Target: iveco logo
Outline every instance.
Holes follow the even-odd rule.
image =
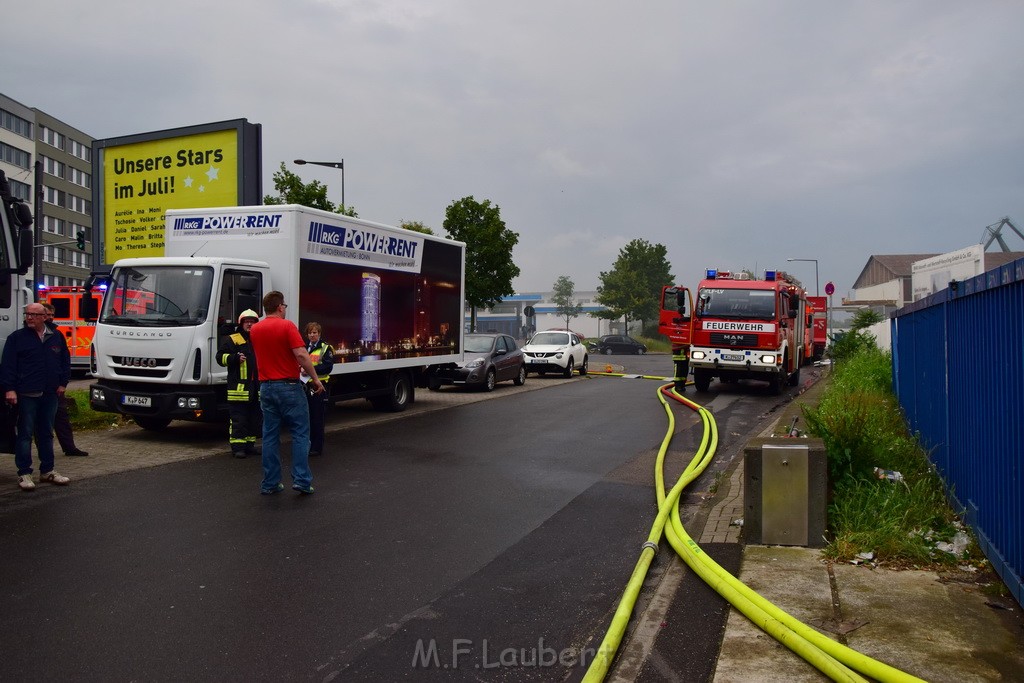
[[[117,337],[151,338],[171,338],[174,334],[169,331],[150,331],[128,330],[114,329],[109,332],[110,336]]]
[[[153,368],[158,364],[155,358],[126,357],[122,358],[122,365],[132,367],[148,367]]]

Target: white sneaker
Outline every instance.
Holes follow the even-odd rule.
[[[25,474],[23,475],[19,475],[18,479],[18,483],[20,488],[25,491],[30,491],[35,489],[36,485],[32,478],[31,474]]]
[[[71,481],[68,477],[61,475],[55,471],[51,471],[40,476],[40,481],[47,481],[57,485],[66,485]]]

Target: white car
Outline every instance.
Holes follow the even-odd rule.
[[[571,377],[574,369],[578,369],[580,375],[586,375],[588,370],[588,353],[579,336],[573,332],[562,330],[548,330],[536,333],[522,349],[527,371],[543,375],[549,372],[559,372],[566,378]]]

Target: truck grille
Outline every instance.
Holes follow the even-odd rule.
[[[753,334],[720,333],[712,333],[710,336],[712,346],[721,347],[757,347],[757,335]]]

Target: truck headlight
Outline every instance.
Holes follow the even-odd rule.
[[[91,400],[96,402],[105,403],[105,396],[104,392],[101,388],[95,387],[91,387]]]
[[[696,360],[700,360],[705,358],[706,356],[705,352],[701,351],[693,351],[691,354],[691,359]]]
[[[179,397],[177,400],[177,407],[183,409],[188,409],[192,410],[199,409],[201,404],[199,398],[195,397]]]
[[[771,354],[762,355],[760,359],[762,363],[767,364],[775,364],[776,360],[775,355]]]

